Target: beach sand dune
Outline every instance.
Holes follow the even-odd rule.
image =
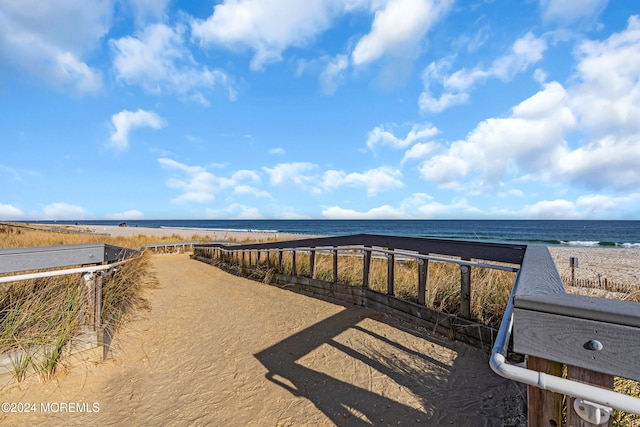
[[[496,376],[488,367],[488,356],[481,351],[414,327],[364,307],[337,305],[231,275],[181,254],[152,256],[152,265],[160,286],[147,292],[152,308],[121,329],[113,343],[112,359],[101,364],[74,367],[51,383],[41,384],[30,382],[4,391],[3,401],[40,403],[87,402],[93,408],[98,404],[99,412],[17,413],[2,414],[0,422],[10,425],[233,425],[261,426],[314,425],[516,425],[522,408],[521,386]]]

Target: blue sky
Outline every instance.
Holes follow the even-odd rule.
[[[0,220],[86,219],[371,218],[640,219],[640,3],[628,0],[524,0],[463,1],[445,0],[251,0],[199,1],[137,0],[0,0]]]

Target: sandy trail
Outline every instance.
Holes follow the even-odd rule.
[[[152,309],[129,323],[114,339],[112,360],[93,366],[76,366],[53,382],[42,384],[33,381],[4,391],[3,402],[36,403],[37,413],[9,413],[0,416],[0,423],[11,425],[241,425],[251,426],[304,425],[488,425],[518,425],[516,417],[522,407],[520,389],[516,384],[498,377],[488,368],[488,356],[478,350],[416,328],[375,311],[360,307],[338,305],[233,276],[183,255],[154,255],[152,264],[161,286],[148,292]],[[100,412],[42,413],[40,404],[61,402],[97,404]]]

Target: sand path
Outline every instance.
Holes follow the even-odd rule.
[[[3,402],[36,403],[37,413],[13,413],[0,415],[0,423],[10,425],[209,425],[219,426],[336,425],[352,426],[367,425],[518,425],[516,417],[522,405],[518,386],[495,375],[489,369],[487,355],[470,347],[410,326],[380,313],[361,307],[338,305],[233,276],[183,255],[154,255],[152,264],[161,286],[148,292],[152,308],[122,329],[114,341],[112,359],[98,365],[76,366],[53,382],[42,384],[32,382],[3,392]],[[41,403],[58,405],[63,402],[84,403],[100,412],[41,412]]]

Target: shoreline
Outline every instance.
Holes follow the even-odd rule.
[[[587,280],[596,281],[600,279],[625,285],[640,287],[640,249],[632,248],[606,247],[560,246],[550,245],[547,246],[561,277],[570,277],[571,273],[569,262],[570,257],[578,258],[578,266],[574,272],[576,280]],[[240,241],[252,239],[257,241],[292,240],[327,236],[287,233],[265,230],[210,230],[190,228],[172,228],[126,227],[99,225],[93,226],[80,225],[82,226],[70,226],[75,228],[91,230],[95,233],[107,234],[114,237],[129,237],[141,234],[149,236],[167,237],[175,235],[188,240],[197,237],[205,240],[224,241]]]

